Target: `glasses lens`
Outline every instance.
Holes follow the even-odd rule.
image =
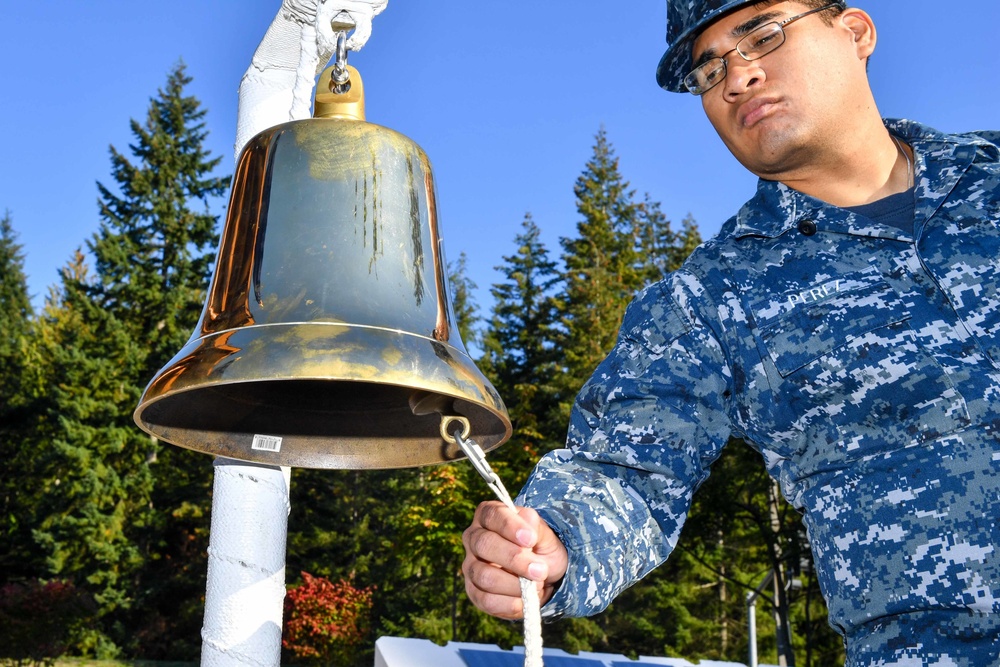
[[[702,64],[685,77],[684,84],[690,92],[696,95],[701,95],[719,83],[725,78],[726,72],[725,61],[721,58],[716,58]]]
[[[751,61],[759,58],[778,48],[784,41],[785,37],[782,27],[777,23],[767,23],[757,28],[745,36],[737,45],[736,50],[744,59]]]

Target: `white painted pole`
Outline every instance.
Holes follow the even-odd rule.
[[[215,463],[215,470],[205,611],[202,632],[202,667],[279,666],[280,662],[288,514],[290,510],[289,492],[290,470],[219,458]],[[311,10],[315,18],[315,1],[299,16],[282,6],[258,47],[240,85],[235,155],[237,159],[246,143],[256,134],[274,125],[292,120],[291,112],[303,31],[314,31],[313,27],[302,25]]]
[[[214,467],[215,475],[210,538],[208,572],[201,663],[205,667],[255,665],[280,666],[283,600],[285,592],[285,553],[289,499],[290,469],[217,458]]]
[[[215,472],[201,664],[206,667],[280,666],[281,643],[290,476],[290,469],[217,458]],[[383,10],[388,0],[284,0],[257,49],[240,84],[235,155],[237,159],[246,143],[256,134],[279,123],[310,117],[309,99],[315,78],[331,58],[335,43],[329,39],[331,17],[356,26],[347,48],[358,51],[370,35],[372,17]]]
[[[758,598],[774,578],[774,571],[771,570],[754,591],[748,592],[746,596],[748,628],[749,652],[749,667],[757,667],[758,663],[756,627],[756,602]]]

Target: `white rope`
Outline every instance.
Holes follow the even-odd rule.
[[[525,656],[524,667],[543,667],[542,647],[540,603],[537,587],[534,582],[524,577],[519,578],[523,609]],[[499,500],[516,513],[517,509],[509,493],[498,476],[491,468],[486,460],[484,451],[474,440],[465,438],[461,433],[455,433],[454,438]]]

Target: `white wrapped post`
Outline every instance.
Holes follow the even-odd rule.
[[[201,662],[202,666],[249,665],[279,665],[282,629],[282,613],[285,590],[285,554],[289,500],[290,469],[217,458],[214,467],[214,489],[210,536],[208,572]]]
[[[267,31],[241,81],[235,147],[235,158],[254,135],[277,124],[309,117],[315,78],[325,67],[335,52],[336,42],[330,24],[330,20],[356,25],[347,43],[347,49],[358,52],[370,37],[372,18],[384,9],[389,0],[284,0],[280,10]]]
[[[289,501],[290,469],[221,459],[216,459],[201,664],[206,667],[280,666],[283,602],[285,590],[285,555]],[[240,84],[235,158],[254,135],[277,124],[310,117],[310,98],[315,79],[329,61],[336,45],[330,25],[331,19],[356,26],[347,48],[358,51],[371,33],[371,18],[383,10],[388,0],[285,0],[262,40]]]

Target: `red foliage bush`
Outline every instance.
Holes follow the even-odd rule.
[[[367,634],[373,594],[373,588],[357,589],[344,579],[334,583],[323,577],[314,577],[306,572],[301,572],[303,583],[287,591],[284,609],[285,620],[282,646],[297,659],[306,662],[328,665],[338,665],[349,664],[355,647],[363,642]]]
[[[92,600],[67,581],[34,581],[8,583],[0,587],[0,664],[28,665],[51,664],[66,651],[73,632],[93,610]]]

